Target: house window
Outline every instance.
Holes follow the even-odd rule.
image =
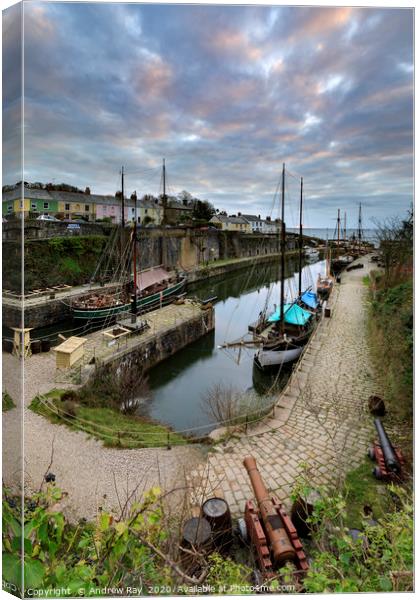
[[[65,205],[65,210],[68,211],[70,210],[70,205],[71,204],[67,203]]]
[[[68,213],[66,213],[65,216],[66,219],[69,219],[70,218],[70,214]]]
[[[9,204],[7,209],[9,213],[13,211],[13,205],[11,204]]]
[[[23,202],[24,201],[20,200],[20,207],[22,210],[23,206]]]
[[[49,204],[48,202],[44,202],[43,204],[43,208],[45,209],[49,209]]]
[[[148,209],[145,209],[145,214],[147,214],[148,213]]]
[[[89,205],[85,205],[85,212],[89,212]]]
[[[34,210],[36,210],[37,206],[35,202],[32,202],[31,204],[31,208]]]

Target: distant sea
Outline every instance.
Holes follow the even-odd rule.
[[[334,228],[303,228],[303,234],[305,235],[317,237],[324,240],[333,238],[335,233]],[[375,229],[363,229],[363,240],[373,243],[377,245],[378,241],[376,236],[377,234]],[[357,229],[352,229],[348,228],[347,231],[347,239],[349,239],[354,235],[357,239]],[[299,228],[287,228],[287,231],[294,233],[299,233]]]

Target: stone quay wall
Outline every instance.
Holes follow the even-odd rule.
[[[109,357],[100,360],[100,365],[113,365],[123,363],[127,363],[132,367],[147,371],[161,362],[170,357],[186,346],[194,342],[215,329],[214,307],[201,310],[199,316],[194,316],[186,320],[169,327],[165,330],[159,332],[150,339],[143,340],[140,338],[138,343],[135,347],[123,348],[113,354]],[[84,366],[85,372],[82,376],[85,381],[95,369],[91,365]]]

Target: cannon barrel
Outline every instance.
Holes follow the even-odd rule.
[[[383,454],[385,464],[388,470],[398,474],[401,470],[401,465],[397,457],[393,447],[387,434],[379,418],[375,418],[374,423],[378,434],[380,446],[381,446]]]
[[[249,456],[245,458],[243,463],[248,473],[259,508],[263,524],[271,549],[275,565],[280,566],[289,561],[294,561],[296,558],[296,552],[291,543],[280,516],[277,512],[273,504],[257,467],[255,457]]]

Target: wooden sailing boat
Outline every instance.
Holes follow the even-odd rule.
[[[321,276],[319,273],[316,291],[321,300],[326,300],[330,296],[334,283],[334,279],[331,274],[330,270],[331,260],[331,251],[328,244],[328,236],[326,241],[325,262],[325,276]]]
[[[73,318],[84,321],[99,322],[109,319],[114,319],[124,313],[143,313],[160,307],[174,300],[183,290],[186,284],[186,277],[180,277],[175,273],[169,272],[161,265],[140,271],[137,270],[137,225],[135,219],[130,241],[127,248],[124,243],[125,222],[124,205],[124,171],[122,167],[121,176],[121,204],[120,251],[119,264],[115,275],[121,280],[115,282],[115,287],[110,286],[107,291],[89,293],[72,300],[71,309]],[[165,162],[163,162],[163,196],[164,214],[166,205],[165,168]],[[127,266],[130,262],[130,254],[133,261],[133,275]]]
[[[353,257],[343,253],[340,257],[341,241],[341,226],[340,209],[338,209],[336,230],[337,232],[337,238],[336,257],[331,260],[331,270],[334,275],[337,275],[353,261]]]
[[[254,357],[257,366],[264,368],[281,365],[292,362],[299,357],[311,334],[314,317],[313,313],[303,308],[298,302],[301,295],[302,239],[302,227],[300,227],[300,239],[299,290],[298,300],[292,303],[285,304],[284,286],[286,241],[284,215],[285,195],[285,164],[283,164],[282,179],[281,221],[282,225],[281,236],[281,271],[280,304],[279,309],[267,319],[267,328],[259,333],[259,337],[262,341],[261,345]],[[303,182],[301,179],[301,212],[302,210],[302,196]]]

